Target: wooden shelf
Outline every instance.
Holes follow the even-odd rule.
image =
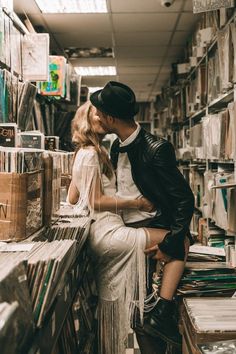
[[[208,109],[210,113],[211,113],[217,110],[224,108],[228,105],[229,102],[233,101],[234,97],[234,89],[232,89],[227,92],[214,100],[208,104]]]
[[[232,183],[226,183],[221,185],[213,186],[212,185],[211,189],[219,189],[232,188],[236,188],[236,182]]]

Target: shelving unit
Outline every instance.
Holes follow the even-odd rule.
[[[165,102],[164,109],[159,111],[157,119],[161,122],[163,114],[165,118],[164,123],[160,124],[163,129],[162,134],[165,138],[169,138],[176,148],[180,169],[188,180],[195,194],[196,201],[200,199],[202,204],[203,192],[202,187],[196,185],[199,183],[192,175],[196,175],[203,180],[204,173],[215,171],[228,171],[234,174],[234,180],[230,182],[228,187],[235,188],[236,176],[236,151],[234,151],[234,156],[229,157],[220,151],[217,156],[218,149],[212,156],[204,155],[206,152],[200,148],[208,145],[207,139],[199,145],[200,140],[204,139],[203,130],[203,123],[207,117],[214,119],[213,115],[225,110],[230,102],[236,102],[236,86],[232,82],[227,91],[215,92],[211,89],[212,101],[209,97],[209,62],[214,56],[219,55],[218,50],[218,31],[216,33],[206,47],[204,55],[198,59],[197,63],[186,76],[181,78],[175,86],[168,88],[168,92],[170,92],[170,97],[167,102],[166,97],[159,99]],[[230,29],[231,24],[236,23],[236,9],[234,13],[219,31]],[[196,202],[195,210],[198,215],[205,217],[206,206]],[[225,236],[235,236],[235,244],[236,242],[236,228],[234,234],[225,230]],[[211,222],[217,224],[216,220],[207,217],[207,221],[208,229]],[[197,235],[197,231],[194,227],[193,234]],[[158,133],[160,134],[160,129],[153,129]],[[199,135],[199,140],[195,137],[197,132]],[[203,91],[194,91],[200,88]],[[213,97],[216,92],[218,97]],[[234,70],[236,70],[236,66],[234,62]],[[236,56],[236,47],[234,51]],[[213,143],[209,142],[210,146]]]

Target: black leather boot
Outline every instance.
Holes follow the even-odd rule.
[[[143,331],[148,335],[154,337],[158,336],[167,342],[177,347],[180,347],[182,343],[182,338],[179,332],[177,320],[175,314],[175,305],[174,301],[170,301],[160,298],[154,308],[149,314],[145,316],[144,320]]]

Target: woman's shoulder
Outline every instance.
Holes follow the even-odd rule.
[[[98,164],[99,160],[98,159],[98,155],[94,147],[90,146],[92,147],[86,147],[79,149],[76,155],[76,160],[82,162],[80,163],[95,165],[93,164]]]

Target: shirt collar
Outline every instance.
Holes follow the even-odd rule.
[[[137,126],[137,127],[133,133],[125,140],[122,142],[119,138],[120,142],[120,147],[126,146],[130,144],[135,140],[139,133],[141,129],[141,127],[138,122],[135,122]]]

